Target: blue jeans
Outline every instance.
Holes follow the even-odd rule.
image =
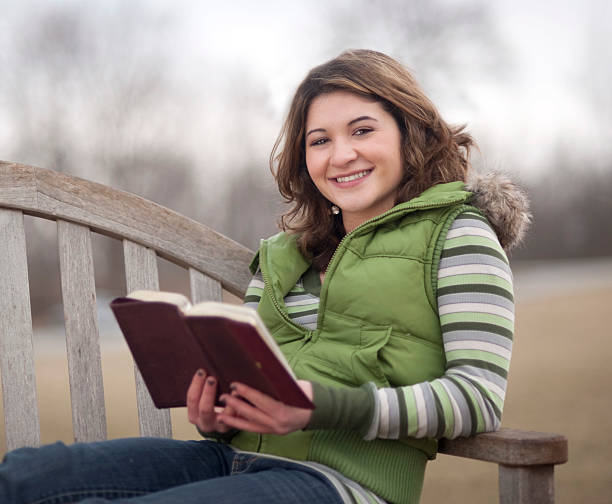
[[[92,443],[79,443],[67,446],[60,442],[39,448],[21,448],[8,453],[0,467],[0,503],[61,504],[76,502],[101,503],[111,501],[135,504],[256,503],[342,503],[340,497],[330,482],[316,471],[291,462],[248,453],[236,452],[226,445],[208,441],[183,441],[153,438],[131,438]]]

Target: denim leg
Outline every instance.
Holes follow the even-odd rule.
[[[229,474],[234,453],[229,447],[218,443],[203,441],[181,441],[153,438],[133,438],[92,443],[79,443],[67,446],[60,442],[39,448],[24,448],[8,453],[0,467],[0,503],[60,504],[77,502],[92,495],[112,499],[132,497]]]
[[[231,476],[220,477],[188,484],[138,497],[116,500],[114,504],[234,504],[238,503],[251,504],[342,504],[341,498],[331,483],[323,476],[315,470],[293,463],[250,454],[238,453],[234,459]],[[93,498],[85,500],[82,504],[103,504],[109,502],[104,499]]]
[[[39,448],[24,448],[8,453],[0,467],[0,503],[25,504],[64,504],[76,502],[91,504],[110,502],[132,504],[226,504],[240,502],[260,504],[288,503],[341,503],[341,499],[331,483],[315,470],[287,461],[252,454],[235,452],[226,445],[205,441],[181,441],[153,438],[133,438],[91,443],[79,443],[67,446],[60,442]]]

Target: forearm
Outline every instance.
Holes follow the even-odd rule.
[[[374,385],[369,383],[359,387],[339,387],[325,386],[313,381],[313,400],[315,407],[307,429],[346,429],[358,431],[364,438],[373,435],[369,431],[378,413],[377,408],[376,389]]]

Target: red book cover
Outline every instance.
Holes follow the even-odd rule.
[[[185,406],[187,389],[196,371],[201,368],[218,379],[218,393],[227,393],[231,382],[242,382],[288,405],[305,408],[315,407],[298,385],[280,351],[269,334],[261,335],[266,330],[255,311],[245,307],[232,307],[229,313],[221,303],[205,303],[207,314],[186,314],[175,304],[158,300],[148,301],[125,297],[112,300],[110,305],[156,407],[164,408]],[[236,317],[230,312],[239,310]],[[218,307],[221,314],[214,314]]]

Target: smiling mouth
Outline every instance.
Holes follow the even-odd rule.
[[[341,183],[350,182],[359,179],[366,176],[367,175],[372,171],[372,169],[368,169],[357,173],[346,176],[338,177],[334,179],[339,183]]]

